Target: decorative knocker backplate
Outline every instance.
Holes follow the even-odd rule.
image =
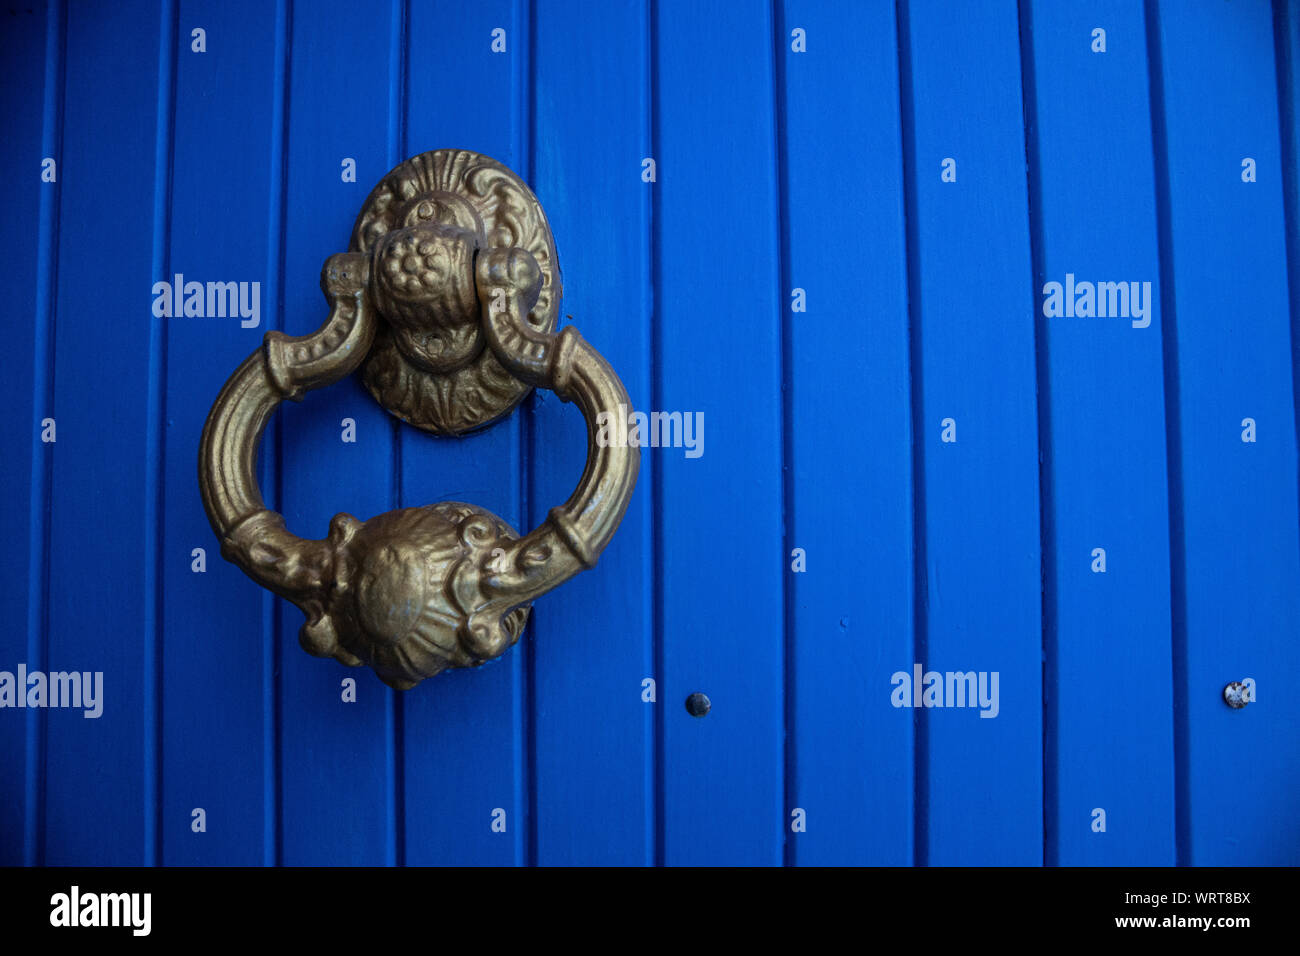
[[[320,279],[331,313],[316,333],[294,338],[272,330],[223,386],[205,423],[198,460],[203,504],[226,557],[259,583],[295,603],[307,615],[299,639],[306,651],[351,665],[369,664],[387,684],[404,690],[448,667],[475,666],[499,655],[519,638],[532,601],[594,563],[623,518],[640,466],[637,446],[598,443],[597,417],[631,402],[615,372],[572,326],[555,332],[561,291],[555,249],[546,218],[535,196],[513,172],[488,157],[462,150],[440,150],[419,155],[393,169],[370,194],[354,226],[349,252],[328,257]],[[588,461],[577,488],[536,530],[521,538],[499,517],[474,505],[451,502],[394,510],[365,521],[338,513],[323,540],[300,539],[286,530],[283,516],[264,507],[254,473],[262,431],[280,401],[338,381],[360,367],[366,388],[388,411],[419,428],[441,435],[460,435],[506,417],[534,386],[547,388],[581,408],[588,425]]]

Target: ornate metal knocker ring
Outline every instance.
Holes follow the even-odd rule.
[[[368,664],[389,685],[405,690],[449,667],[476,666],[501,654],[520,637],[532,601],[595,563],[621,521],[635,484],[640,458],[636,445],[605,445],[597,441],[599,413],[631,407],[624,387],[607,362],[571,326],[555,332],[561,293],[555,249],[545,214],[527,185],[500,163],[471,151],[440,150],[419,155],[393,169],[370,194],[354,226],[349,252],[327,258],[320,281],[331,311],[321,329],[296,338],[272,331],[226,382],[208,416],[199,448],[201,498],[224,555],[260,584],[295,603],[307,616],[299,641],[307,652],[353,665]],[[345,513],[333,517],[326,539],[304,540],[287,531],[282,515],[265,508],[254,474],[262,432],[279,402],[334,383],[360,367],[367,389],[390,412],[424,430],[443,435],[460,435],[505,417],[533,387],[547,388],[581,408],[588,426],[588,461],[575,492],[535,530],[521,538],[502,519],[475,505],[446,502],[391,511],[363,522]]]

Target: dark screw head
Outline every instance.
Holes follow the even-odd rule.
[[[1231,682],[1225,688],[1223,694],[1224,699],[1227,704],[1234,709],[1240,709],[1246,706],[1249,702],[1249,698],[1246,693],[1247,689],[1245,684],[1240,682]]]
[[[711,707],[710,699],[703,693],[696,692],[689,695],[685,702],[686,709],[693,717],[703,717],[710,711]]]

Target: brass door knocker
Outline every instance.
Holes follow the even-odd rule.
[[[630,405],[625,389],[607,362],[570,326],[555,332],[561,292],[554,242],[538,199],[512,171],[488,157],[464,150],[437,150],[411,158],[387,174],[367,198],[352,232],[350,251],[328,257],[320,281],[331,311],[321,329],[296,338],[272,330],[223,386],[205,423],[198,457],[202,501],[226,559],[306,613],[299,641],[306,651],[351,665],[368,664],[390,686],[405,690],[449,667],[475,666],[500,655],[520,637],[532,601],[595,563],[621,521],[636,482],[640,454],[635,445],[597,442],[599,413]],[[534,531],[521,538],[499,517],[474,505],[451,502],[394,510],[363,522],[347,514],[335,515],[324,540],[304,540],[287,531],[283,517],[265,507],[254,476],[262,431],[281,400],[334,383],[360,367],[366,388],[388,411],[415,426],[438,435],[460,435],[506,417],[533,387],[547,388],[581,408],[588,427],[588,460],[575,492]]]

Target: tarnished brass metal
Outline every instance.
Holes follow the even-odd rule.
[[[520,636],[533,600],[594,564],[623,518],[640,466],[636,444],[606,445],[597,441],[599,413],[631,407],[625,389],[606,361],[570,326],[555,332],[561,290],[553,239],[538,200],[518,177],[493,159],[463,150],[440,150],[415,156],[389,173],[372,192],[354,226],[350,250],[327,258],[320,281],[331,312],[321,329],[297,338],[273,331],[229,379],[214,403],[200,440],[199,479],[203,504],[226,557],[259,583],[296,604],[306,615],[299,642],[310,653],[352,665],[369,664],[387,684],[405,690],[449,667],[476,666],[503,653]],[[263,502],[254,475],[261,433],[280,401],[338,381],[359,368],[369,392],[395,416],[436,434],[458,435],[506,416],[533,386],[547,388],[581,408],[588,427],[588,461],[576,490],[538,528],[522,538],[500,518],[474,505],[451,502],[395,510],[364,521],[338,513],[321,541],[296,538]]]

